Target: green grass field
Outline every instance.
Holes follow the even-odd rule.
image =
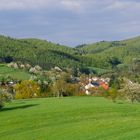
[[[10,76],[12,78],[20,80],[25,80],[29,79],[31,75],[27,72],[26,72],[23,70],[11,68],[8,67],[4,64],[0,64],[0,79],[4,78],[2,77],[6,77]]]
[[[140,104],[118,103],[114,103],[104,98],[98,97],[69,97],[67,98],[61,98],[35,99],[21,100],[13,101],[13,103],[7,104],[4,109],[0,113],[0,140],[140,140]]]
[[[104,74],[110,72],[112,70],[103,69],[95,67],[88,67],[91,73],[93,72],[94,73],[95,72],[100,75],[100,74]]]

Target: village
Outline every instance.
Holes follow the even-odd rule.
[[[54,84],[56,80],[58,80],[64,72],[63,71],[62,69],[56,66],[52,70],[48,72],[43,70],[40,66],[37,65],[33,67],[29,64],[23,64],[19,62],[18,63],[14,62],[10,62],[12,63],[7,64],[7,67],[14,69],[21,69],[26,71],[31,74],[30,80],[34,81],[40,85],[44,85],[43,86],[46,90],[50,85],[53,86],[53,85],[49,83],[48,79],[50,79],[51,83],[52,83]],[[70,76],[70,80],[72,80],[72,85],[76,85],[78,87],[75,87],[75,91],[73,89],[73,92],[75,92],[78,90],[76,88],[80,89],[80,93],[81,92],[86,95],[92,95],[96,93],[96,95],[99,89],[108,90],[109,88],[109,86],[110,78],[105,78],[96,76],[92,75],[94,76],[85,75],[83,80],[81,77],[75,77],[71,75]],[[6,90],[9,91],[19,83],[21,83],[21,80],[17,79],[13,79],[12,77],[8,77],[8,80],[1,80],[0,82],[0,86],[1,88]],[[38,77],[40,76],[44,78],[43,80]],[[65,87],[65,85],[61,85],[64,87]],[[47,79],[46,78],[44,77],[47,77]]]
[[[89,77],[91,78],[87,78],[87,84],[85,85],[83,85],[85,89],[85,94],[87,95],[91,95],[93,90],[100,89],[98,88],[103,88],[104,90],[108,90],[109,88],[109,86],[110,78],[106,78],[94,77]]]

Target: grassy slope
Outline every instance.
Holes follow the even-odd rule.
[[[100,75],[107,73],[112,71],[108,69],[103,69],[95,67],[88,67],[91,73],[93,72],[94,74],[94,72],[99,75]]]
[[[16,140],[20,138],[20,140],[57,140],[95,140],[93,139],[100,140],[138,140],[140,137],[140,104],[134,104],[134,105],[126,103],[122,104],[113,103],[103,98],[93,97],[70,97],[68,98],[64,98],[36,99],[15,101],[7,106],[4,110],[0,112],[0,140]]]
[[[5,64],[0,64],[0,80],[4,77],[8,77],[9,76],[15,79],[21,80],[25,80],[29,79],[31,75],[28,73],[24,71],[19,69],[15,69],[7,67]]]

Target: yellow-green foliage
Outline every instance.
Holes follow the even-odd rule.
[[[29,80],[30,81],[26,80],[25,81],[21,81],[23,82],[17,84],[14,88],[16,94],[15,97],[17,99],[22,99],[29,98],[38,97],[40,94],[40,88],[38,84],[33,81]]]
[[[105,92],[104,95],[106,97],[110,99],[114,102],[116,101],[117,95],[117,90],[115,88],[111,88]]]

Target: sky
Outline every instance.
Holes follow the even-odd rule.
[[[110,41],[113,40],[121,40],[133,37],[140,35],[140,0],[0,0],[0,34],[3,35],[10,36],[16,38],[38,38],[43,39],[57,43],[69,46],[75,46],[81,44],[86,44],[104,40]]]

